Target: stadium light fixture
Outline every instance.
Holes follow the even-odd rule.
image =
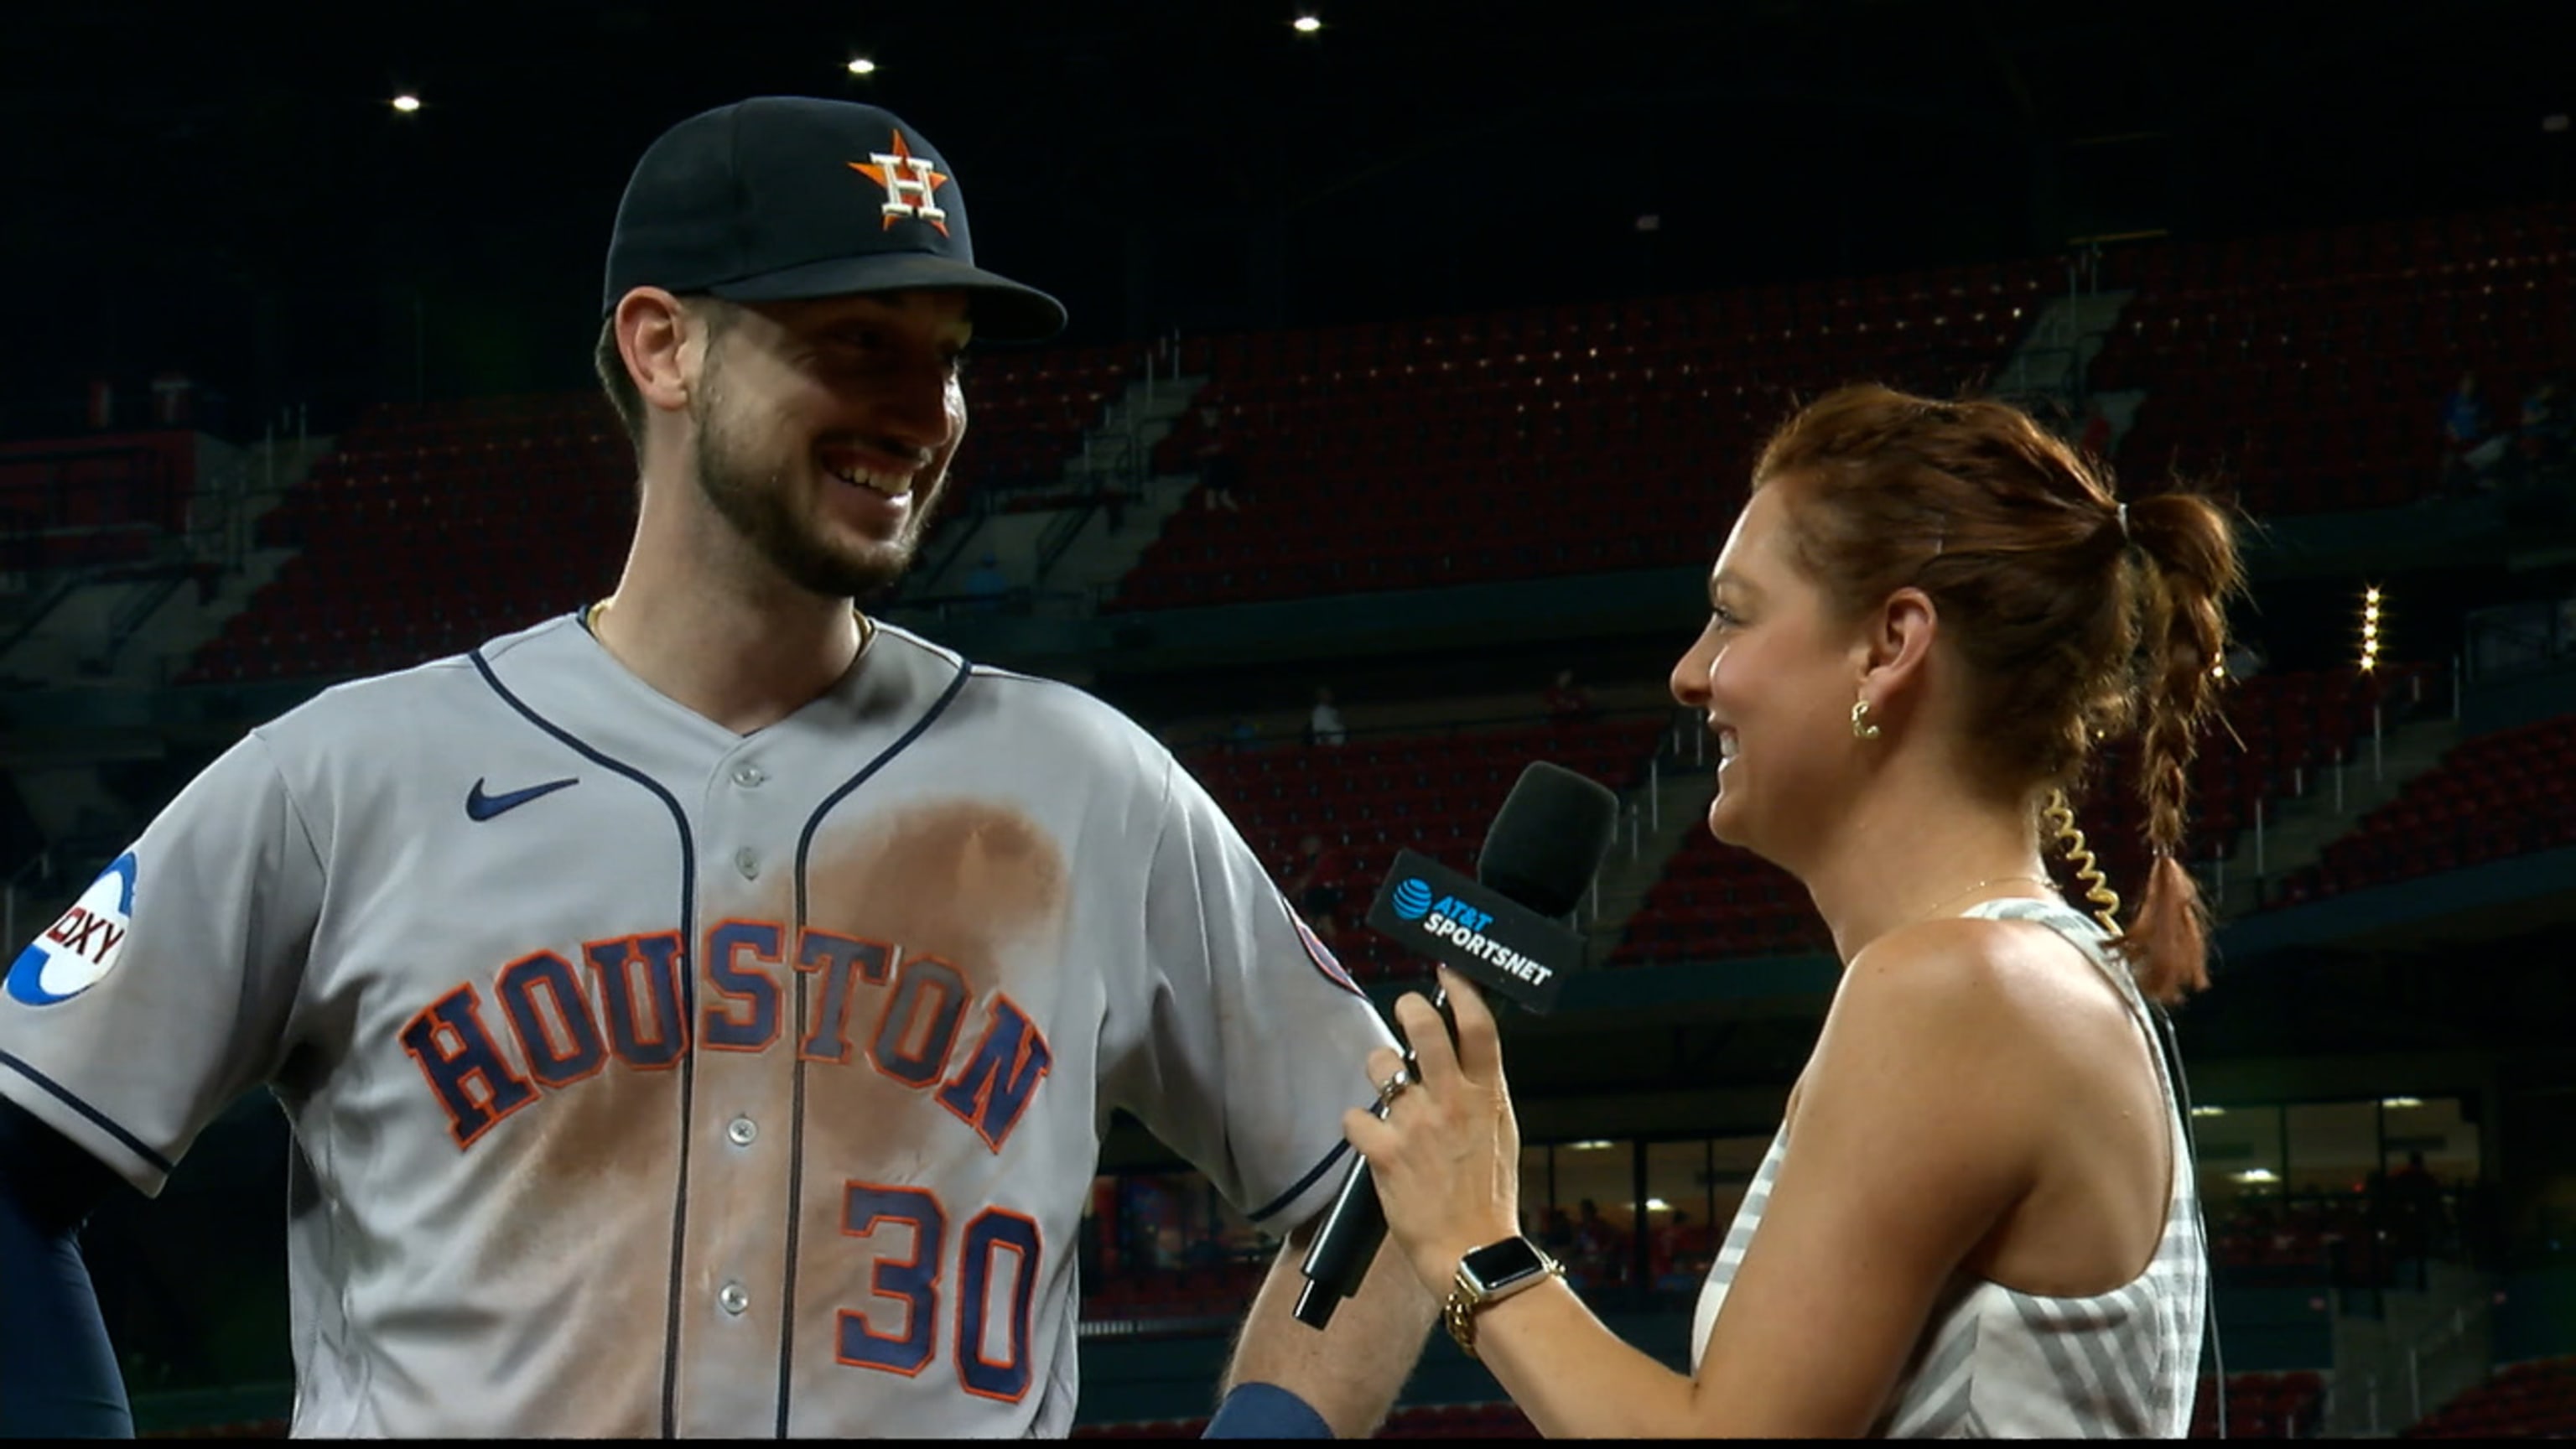
[[[406,114],[416,113],[421,108],[422,102],[415,94],[403,93],[394,97],[390,103],[395,111]]]
[[[2230,1174],[2232,1180],[2241,1184],[2259,1184],[2276,1183],[2280,1180],[2277,1174],[2266,1168],[2254,1168]]]
[[[1595,1139],[1575,1142],[1568,1145],[1568,1150],[1577,1151],[1592,1151],[1609,1149],[1615,1145],[1612,1141]]]
[[[1322,21],[1313,13],[1301,13],[1292,22],[1292,28],[1300,34],[1309,35],[1317,34],[1322,27]]]
[[[2381,591],[2376,585],[2365,588],[2363,599],[2359,668],[2362,673],[2374,672],[2380,647]]]
[[[2226,1115],[2226,1109],[2221,1106],[2201,1104],[2193,1106],[2190,1113],[2193,1118],[2212,1118]]]
[[[1670,1204],[1665,1200],[1658,1197],[1651,1197],[1646,1200],[1645,1207],[1648,1212],[1661,1212],[1670,1210]]]
[[[874,74],[878,66],[872,59],[865,57],[856,57],[847,62],[847,69],[850,74],[856,76],[866,76]]]
[[[2406,1109],[2419,1108],[2424,1105],[2421,1099],[2410,1096],[2394,1096],[2381,1099],[2381,1107],[2389,1109]]]

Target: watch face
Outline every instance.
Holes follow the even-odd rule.
[[[1481,1294],[1487,1294],[1543,1271],[1543,1262],[1537,1248],[1525,1238],[1514,1237],[1476,1250],[1466,1255],[1461,1264],[1462,1269],[1472,1280]]]

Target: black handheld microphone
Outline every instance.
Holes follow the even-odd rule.
[[[1527,766],[1489,830],[1473,881],[1410,849],[1400,851],[1366,919],[1371,928],[1531,1011],[1543,1013],[1553,1006],[1565,976],[1583,965],[1583,937],[1565,922],[1590,887],[1614,834],[1618,807],[1614,793],[1587,777],[1542,760]],[[1322,1330],[1341,1301],[1356,1293],[1384,1237],[1387,1225],[1365,1160],[1356,1161],[1309,1247],[1301,1269],[1307,1281],[1293,1310],[1298,1321]],[[1434,997],[1447,1017],[1446,991]]]

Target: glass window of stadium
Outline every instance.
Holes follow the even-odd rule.
[[[2420,1152],[2425,1171],[2447,1188],[2458,1189],[2478,1179],[2482,1165],[2478,1125],[2468,1120],[2462,1101],[2456,1098],[2416,1098],[2400,1096],[2384,1099],[2380,1104],[2380,1166],[2392,1174],[2408,1167],[2412,1155]]]
[[[2482,1161],[2478,1130],[2460,1099],[2395,1096],[2380,1099],[2271,1106],[2202,1107],[2194,1119],[2200,1187],[2213,1212],[2247,1201],[2367,1196],[2376,1179],[2406,1169],[2414,1155],[2421,1154],[2423,1168],[2437,1183],[2455,1190],[2477,1179]]]
[[[1580,1293],[1627,1284],[1630,1279],[1630,1253],[1635,1220],[1636,1143],[1632,1140],[1593,1139],[1524,1149],[1523,1199],[1539,1215],[1543,1235]],[[1540,1159],[1534,1172],[1529,1159]],[[1535,1189],[1544,1182],[1544,1197]]]
[[[2244,1200],[2277,1197],[2286,1162],[2282,1115],[2280,1107],[2204,1106],[2197,1108],[2192,1124],[2199,1189],[2207,1209],[2213,1216],[2223,1214]]]
[[[2380,1158],[2378,1108],[2374,1101],[2291,1105],[2285,1109],[2286,1160],[2283,1175],[2283,1194],[2294,1197],[2324,1194],[2352,1194],[2364,1192]]]
[[[1656,1296],[1685,1299],[1695,1294],[1769,1143],[1767,1136],[1649,1141],[1599,1139],[1524,1146],[1521,1184],[1526,1229],[1564,1263],[1580,1292],[1644,1290]]]

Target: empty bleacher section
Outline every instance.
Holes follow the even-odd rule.
[[[2136,290],[2090,371],[2090,386],[2101,391],[2145,390],[2146,398],[2120,453],[2129,472],[2175,464],[2192,473],[2217,471],[2235,481],[2258,516],[2399,505],[2436,493],[2443,481],[2442,405],[2464,371],[2477,371],[2492,418],[2510,426],[2525,384],[2575,365],[2576,207],[2550,207],[2284,234],[2223,243],[2153,245],[2111,254],[2103,285]]]
[[[633,452],[611,408],[596,392],[382,407],[345,432],[335,453],[317,462],[307,485],[260,522],[261,544],[303,549],[196,658],[180,682],[346,675],[409,666],[577,606],[614,584],[635,509]],[[942,511],[1039,503],[1103,405],[1142,367],[1135,348],[993,354],[974,363],[969,431]]]
[[[1670,717],[1661,710],[1580,721],[1469,725],[1433,732],[1352,737],[1342,746],[1291,744],[1235,748],[1221,743],[1185,748],[1180,755],[1283,883],[1301,878],[1300,843],[1309,834],[1319,837],[1331,856],[1314,883],[1340,894],[1328,938],[1345,966],[1362,979],[1421,968],[1359,925],[1399,847],[1411,846],[1471,874],[1487,828],[1527,761],[1547,758],[1623,792],[1639,782]]]
[[[2455,1398],[2421,1422],[2403,1431],[2405,1437],[2462,1438],[2561,1438],[2576,1435],[2576,1360],[2563,1357],[2509,1364],[2491,1378]]]
[[[381,408],[342,435],[337,451],[316,463],[306,486],[261,520],[262,545],[302,549],[198,656],[180,682],[358,674],[409,666],[574,607],[615,579],[633,509],[631,450],[609,405],[597,395],[576,394]]]
[[[1157,456],[1162,471],[1187,471],[1216,411],[1215,431],[1244,466],[1239,511],[1184,510],[1106,607],[1123,610],[1688,563],[1712,553],[1756,444],[1796,395],[1861,377],[1942,393],[1987,380],[2062,283],[2048,266],[2023,265],[1420,321],[1190,340],[1183,367],[1213,379]],[[2480,370],[2497,425],[2509,427],[2523,386],[2576,362],[2569,291],[2576,209],[2538,209],[2215,243],[2155,243],[2112,253],[2101,284],[2135,291],[2091,368],[2090,388],[2147,394],[2120,456],[2128,470],[2218,476],[2259,514],[2362,508],[2411,502],[2438,489],[2444,472],[2440,408],[2462,370]]]
[[[1136,609],[1695,563],[1713,556],[1759,439],[1784,416],[1793,394],[1867,378],[1949,394],[1987,380],[2064,278],[2053,264],[2032,263],[1389,324],[1197,339],[1184,343],[1182,371],[1212,376],[1198,403],[1221,413],[1217,431],[1244,466],[1239,513],[1189,509],[1174,517],[1108,607]],[[1160,471],[1187,471],[1205,427],[1194,410],[1157,452]]]
[[[2258,676],[2223,695],[2224,720],[2205,732],[2193,777],[2187,847],[2196,863],[2231,852],[2260,800],[2276,799],[2313,786],[2322,771],[2367,743],[2372,702],[2382,692],[2412,701],[2420,671],[2409,665],[2391,665],[2368,677],[2348,671]],[[1803,887],[1782,870],[1693,828],[1634,917],[1611,963],[1623,965],[1827,951],[1831,945]],[[2077,820],[2115,892],[2134,893],[2147,863],[2142,807],[2135,797],[2135,749],[2125,744],[2106,750]]]
[[[2208,1222],[2211,1265],[2224,1281],[2247,1284],[2316,1285],[2332,1278],[2359,1283],[2382,1282],[2392,1257],[2384,1226],[2375,1222],[2370,1199],[2360,1193],[2289,1200],[2240,1194]]]
[[[2323,859],[2289,878],[2280,896],[2285,905],[2525,853],[2576,844],[2576,718],[2563,716],[2466,740],[2449,752],[2435,769],[2408,782],[2396,799],[2365,816],[2355,831],[2327,846]]]
[[[183,430],[0,446],[0,571],[23,573],[79,567],[135,563],[155,559],[165,542],[185,532],[197,468],[198,435]]]
[[[1267,1262],[1240,1261],[1207,1267],[1132,1271],[1103,1277],[1095,1282],[1086,1282],[1079,1314],[1084,1321],[1133,1324],[1139,1331],[1152,1332],[1160,1325],[1204,1332],[1210,1321],[1221,1321],[1226,1328],[1239,1321],[1268,1270]]]
[[[1159,471],[1189,471],[1209,425],[1242,464],[1241,512],[1188,508],[1174,516],[1104,607],[1117,610],[1694,564],[1714,553],[1758,441],[1798,397],[1862,377],[1940,393],[1987,383],[2065,283],[2055,262],[2029,262],[1742,291],[1182,341],[1180,370],[1212,379],[1155,454]],[[2462,370],[2480,370],[2497,421],[2508,425],[2521,385],[2576,358],[2569,289],[2576,209],[2558,207],[2214,244],[2144,244],[2107,257],[2103,285],[2137,289],[2091,369],[2092,388],[2146,394],[2120,455],[2124,470],[2215,472],[2261,513],[2374,506],[2421,498],[2442,479],[2441,404]],[[630,503],[631,460],[604,403],[590,393],[383,408],[347,432],[306,489],[262,524],[262,542],[308,548],[205,653],[194,678],[227,679],[374,669],[447,651],[596,591],[610,577]],[[1088,428],[1145,368],[1140,348],[995,351],[972,364],[970,432],[942,515],[1063,503],[1062,475]],[[38,488],[0,470],[0,504],[76,526],[118,490]]]
[[[1067,463],[1080,454],[1084,432],[1101,422],[1103,413],[1144,371],[1143,348],[1105,346],[979,353],[969,359],[965,381],[970,421],[939,516],[944,519],[980,506],[1012,511],[1058,506],[1071,498],[1061,482]]]
[[[2301,1438],[2317,1436],[2322,1417],[2325,1384],[2323,1376],[2311,1370],[2285,1373],[2241,1373],[2228,1375],[2226,1399],[2226,1438]],[[2216,1437],[2219,1408],[2213,1380],[2205,1374],[2199,1379],[2190,1438]]]

